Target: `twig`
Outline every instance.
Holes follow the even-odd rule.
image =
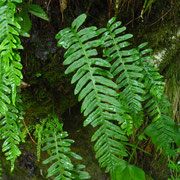
[[[37,145],[37,143],[32,137],[30,133],[24,120],[23,118],[23,123],[30,137],[33,142]]]
[[[137,17],[136,18],[131,20],[126,24],[124,25],[126,26],[136,20],[142,17],[141,16],[141,15]]]
[[[162,15],[158,20],[153,23],[147,26],[151,26],[157,23],[158,22],[169,13],[172,9],[171,7],[167,12]]]

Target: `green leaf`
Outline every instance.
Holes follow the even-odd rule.
[[[30,18],[28,14],[27,9],[23,8],[18,15],[18,16],[22,17],[23,20],[19,22],[19,23],[21,27],[21,33],[22,31],[29,32],[30,31],[32,24]]]
[[[73,22],[72,24],[72,28],[76,30],[77,31],[79,27],[83,24],[87,16],[86,14],[82,14],[76,18]]]
[[[133,165],[129,165],[128,167],[129,171],[129,173],[132,179],[135,180],[139,180],[142,179],[140,180],[145,180],[145,174],[143,170]]]
[[[104,76],[94,76],[94,80],[97,81],[95,82],[103,85],[106,85],[115,89],[116,89],[117,85],[112,81],[108,79],[103,77]]]
[[[40,6],[33,4],[28,4],[28,8],[27,6],[28,12],[29,12],[34,15],[38,17],[47,21],[49,21],[49,19],[44,11]]]
[[[90,78],[89,72],[85,74],[78,82],[74,91],[74,93],[75,95],[79,93],[83,87],[83,85],[84,87],[89,80]]]
[[[22,0],[11,0],[12,2],[21,3],[22,3]]]
[[[65,74],[67,74],[71,73],[77,69],[78,69],[84,65],[85,63],[85,58],[84,57],[80,59],[79,60],[74,62],[66,69]]]
[[[81,108],[81,112],[83,112],[87,107],[95,98],[96,94],[95,91],[91,91],[85,98],[82,104]],[[81,92],[82,92],[82,91],[81,90]]]
[[[112,24],[116,19],[116,17],[113,17],[108,21],[107,26],[108,27],[110,27]]]
[[[78,101],[80,101],[90,93],[93,87],[93,86],[92,82],[89,82],[87,86],[86,84],[86,86],[80,93],[78,97]]]
[[[115,169],[114,167],[112,174],[111,172],[111,176],[112,180],[145,180],[145,174],[143,170],[133,165],[130,165],[126,162],[122,160],[122,162],[115,166]]]
[[[116,28],[121,29],[121,31],[127,30],[126,29],[126,27],[118,28],[122,23],[121,21],[116,21],[118,22],[113,23],[111,27],[110,26],[110,31],[113,32]],[[108,25],[107,24],[107,26],[108,26]]]
[[[1,99],[5,101],[6,103],[10,104],[11,101],[10,101],[9,97],[0,91],[0,95]]]
[[[79,36],[85,35],[90,32],[93,31],[97,30],[97,27],[93,26],[89,27],[87,27],[80,30],[78,33]]]

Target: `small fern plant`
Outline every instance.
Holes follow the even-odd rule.
[[[86,118],[83,126],[92,125],[96,130],[91,139],[92,142],[95,142],[94,149],[96,153],[96,158],[98,158],[100,166],[105,168],[105,172],[110,172],[112,180],[134,179],[141,180],[145,179],[145,174],[143,170],[135,166],[137,157],[136,152],[136,148],[141,149],[135,145],[139,142],[138,136],[145,137],[146,133],[158,147],[163,149],[166,154],[171,155],[175,152],[173,148],[175,133],[174,129],[175,125],[174,121],[169,116],[169,103],[163,93],[164,89],[164,84],[162,81],[162,76],[158,73],[158,69],[153,67],[151,62],[152,58],[148,54],[151,50],[145,49],[146,43],[139,45],[138,48],[130,48],[130,44],[127,40],[131,38],[132,34],[125,34],[126,27],[121,27],[121,21],[115,22],[116,18],[113,18],[108,21],[106,28],[98,29],[94,26],[84,28],[80,28],[86,19],[86,15],[82,14],[74,20],[71,26],[60,31],[56,36],[58,40],[58,46],[68,49],[64,55],[65,60],[63,64],[68,66],[65,73],[75,73],[72,77],[71,83],[76,83],[74,94],[78,94],[78,100],[82,102],[81,110]],[[101,46],[103,59],[96,50]],[[136,156],[133,165],[128,163],[132,161],[132,156]],[[132,154],[127,163],[128,154]],[[147,119],[153,123],[146,122]],[[146,123],[149,124],[146,129]],[[127,141],[131,140],[132,144]]]
[[[71,158],[75,162],[83,159],[78,155],[76,153],[72,152],[70,147],[72,143],[74,143],[75,142],[71,139],[67,139],[68,133],[65,131],[63,131],[63,124],[59,122],[59,118],[57,117],[58,116],[53,114],[43,120],[42,124],[38,126],[38,131],[40,128],[40,135],[38,132],[38,144],[37,149],[38,155],[37,155],[39,160],[40,158],[40,153],[42,144],[43,146],[42,151],[47,151],[49,155],[47,159],[43,161],[43,164],[48,164],[49,166],[48,171],[47,178],[54,177],[55,180],[59,180],[64,179],[64,180],[77,179],[88,179],[90,178],[89,174],[85,171],[81,170],[85,168],[85,166],[84,165],[75,163],[73,164]]]

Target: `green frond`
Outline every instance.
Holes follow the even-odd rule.
[[[73,22],[71,28],[67,28],[61,31],[57,34],[56,38],[59,39],[58,44],[60,46],[62,46],[67,49],[67,50],[64,56],[66,58],[63,65],[69,65],[67,68],[65,73],[69,73],[74,72],[72,79],[72,83],[76,83],[74,94],[79,94],[78,100],[80,101],[83,100],[81,110],[87,118],[84,122],[84,126],[90,124],[94,127],[98,126],[98,129],[92,137],[91,141],[96,142],[94,148],[96,152],[96,158],[99,158],[99,162],[102,167],[106,167],[106,172],[110,172],[116,164],[120,161],[122,157],[127,156],[127,151],[121,141],[129,141],[119,126],[110,121],[118,121],[121,117],[121,113],[123,113],[122,107],[119,101],[117,100],[118,94],[116,91],[117,85],[111,80],[113,76],[108,70],[104,69],[111,67],[110,63],[103,59],[97,57],[98,54],[95,48],[101,45],[102,42],[101,39],[97,40],[94,40],[99,34],[96,27],[88,27],[78,31],[78,29],[82,24],[85,19],[85,15],[81,15]]]
[[[13,172],[15,159],[19,156],[20,156],[21,152],[18,147],[19,142],[20,144],[21,138],[21,126],[22,126],[20,122],[21,118],[19,110],[14,106],[12,105],[8,105],[8,111],[6,114],[6,116],[2,117],[2,118],[0,122],[0,137],[3,141],[4,140],[2,147],[2,151],[5,152],[6,159],[11,161],[11,172],[12,170]]]
[[[163,94],[164,92],[164,87],[165,83],[162,80],[162,76],[158,72],[158,68],[155,68],[152,63],[153,57],[149,56],[149,53],[153,50],[149,49],[144,49],[144,48],[147,44],[148,43],[144,43],[138,46],[139,56],[139,60],[136,64],[143,68],[143,73],[144,77],[142,80],[144,83],[146,91],[146,94],[144,98],[145,100],[145,105],[144,107],[150,117],[152,121],[149,126],[145,129],[145,133],[152,138],[153,143],[164,149],[165,152],[170,155],[172,152],[172,148],[171,146],[173,142],[174,144],[175,130],[175,123],[171,117],[171,112],[169,111],[169,107],[171,106],[167,99],[167,97]]]
[[[20,62],[21,60],[18,50],[22,49],[21,42],[18,36],[19,36],[18,29],[21,28],[15,16],[16,11],[16,7],[15,3],[20,3],[23,1],[10,1],[4,0],[0,7],[0,66],[0,116],[2,117],[0,123],[0,138],[4,141],[2,147],[2,151],[5,152],[6,159],[11,161],[11,172],[14,168],[14,164],[15,160],[21,153],[17,145],[21,142],[21,125],[20,121],[21,117],[21,108],[19,104],[20,100],[17,96],[17,92],[16,87],[19,86],[22,78],[22,74],[21,72],[22,66]],[[10,99],[10,95],[12,95],[12,102]],[[16,106],[14,105],[17,101]]]
[[[102,45],[104,49],[103,52],[103,56],[107,58],[107,61],[111,63],[112,65],[110,70],[115,78],[116,77],[117,77],[116,82],[118,85],[117,89],[120,90],[121,101],[123,101],[126,105],[127,109],[129,109],[131,113],[135,114],[141,111],[142,111],[142,102],[143,100],[142,95],[145,94],[144,87],[144,85],[138,80],[142,78],[143,78],[142,68],[136,65],[135,62],[139,59],[137,55],[138,51],[136,49],[132,49],[126,50],[125,48],[129,46],[131,44],[127,42],[128,39],[132,37],[132,35],[130,34],[124,34],[120,35],[122,32],[123,34],[126,29],[125,27],[121,27],[121,22],[114,22],[116,18],[113,18],[108,21],[107,26],[107,27],[103,33],[102,37],[103,43]]]
[[[5,73],[7,76],[8,81],[5,85],[10,85],[12,89],[12,103],[15,104],[16,94],[16,86],[19,86],[22,78],[22,74],[21,72],[22,66],[20,62],[21,59],[19,55],[18,50],[23,48],[21,44],[21,42],[18,36],[19,36],[18,29],[21,29],[20,24],[19,26],[18,20],[15,16],[16,11],[16,7],[15,3],[12,2],[14,1],[4,1],[3,5],[0,8],[0,28],[1,26],[0,33],[0,63],[1,69],[4,68]],[[14,2],[18,3],[18,0]],[[4,113],[3,111],[0,113]],[[5,107],[5,105],[2,106]]]
[[[153,57],[149,56],[149,53],[153,50],[149,49],[142,49],[148,44],[146,43],[141,43],[143,44],[139,45],[137,49],[138,49],[139,53],[138,52],[139,57],[139,61],[137,63],[143,70],[142,72],[144,76],[144,84],[149,93],[153,96],[159,99],[161,99],[162,96],[164,92],[164,87],[165,83],[162,80],[163,76],[159,74],[158,69],[159,68],[155,68],[153,64],[152,65]]]
[[[45,144],[45,146],[41,150],[50,152],[51,156],[45,160],[44,159],[43,164],[50,164],[50,166],[48,170],[47,178],[54,177],[55,180],[59,180],[64,179],[68,180],[73,179],[89,179],[90,177],[88,173],[84,171],[80,170],[86,166],[82,165],[73,165],[71,161],[71,157],[72,158],[79,160],[83,160],[80,156],[73,152],[72,153],[70,147],[74,140],[65,138],[68,136],[67,132],[63,131],[62,128],[62,124],[59,123],[58,118],[53,116],[51,120],[46,123],[46,127],[45,128],[42,132],[42,134],[44,137],[43,141],[41,142]]]
[[[173,148],[170,146],[175,142],[174,140],[176,135],[175,130],[175,123],[171,117],[170,116],[171,112],[169,110],[170,103],[168,101],[166,96],[164,95],[163,95],[160,100],[156,98],[152,97],[150,98],[145,107],[146,109],[147,107],[147,111],[152,120],[152,123],[145,129],[145,133],[152,138],[153,143],[157,145],[158,147],[163,148],[164,152],[168,154],[169,156],[173,152]]]

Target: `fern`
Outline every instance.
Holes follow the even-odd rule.
[[[36,124],[34,135],[37,139],[37,160],[40,161],[41,151],[42,144],[43,134],[44,127],[46,122],[51,120],[51,118],[50,117],[52,116],[50,116],[48,117],[43,119],[42,123],[40,124]]]
[[[2,117],[0,123],[0,138],[4,140],[2,147],[2,151],[5,152],[6,159],[11,161],[11,171],[13,171],[14,167],[14,163],[16,158],[21,154],[21,152],[18,147],[19,142],[20,144],[21,138],[21,129],[22,125],[21,123],[22,115],[21,117],[22,112],[19,110],[23,109],[21,108],[19,103],[21,103],[20,99],[18,97],[17,100],[17,107],[16,107],[13,105],[8,105],[8,111],[6,114],[6,116]]]
[[[49,164],[50,162],[51,166],[48,169],[47,179],[48,178],[53,176],[55,180],[66,179],[64,180],[77,179],[89,179],[90,177],[88,173],[80,170],[86,167],[83,165],[73,165],[71,161],[71,157],[72,158],[79,160],[83,160],[80,156],[75,153],[71,152],[70,146],[75,141],[65,138],[68,136],[67,132],[63,131],[62,128],[63,125],[58,122],[59,121],[57,117],[55,115],[52,122],[52,119],[46,123],[46,127],[43,131],[42,133],[45,137],[42,142],[46,144],[45,145],[42,150],[45,151],[49,151],[50,153],[50,157],[43,161],[43,164]]]
[[[126,149],[120,141],[126,141],[128,140],[119,126],[110,121],[118,120],[120,117],[121,119],[120,115],[123,111],[119,102],[116,98],[118,95],[116,91],[117,85],[111,80],[113,76],[108,70],[102,69],[111,67],[111,65],[106,61],[100,58],[97,58],[97,51],[95,48],[101,44],[101,40],[92,40],[99,35],[96,30],[96,27],[91,27],[85,28],[79,31],[78,29],[86,19],[86,15],[83,14],[73,21],[71,28],[67,28],[60,31],[55,38],[60,39],[58,45],[68,49],[64,56],[67,59],[64,61],[64,65],[69,65],[65,72],[67,74],[75,71],[71,82],[73,83],[77,82],[74,93],[77,94],[79,93],[78,99],[79,101],[83,100],[81,108],[81,112],[83,112],[84,116],[88,116],[84,122],[84,126],[90,124],[94,127],[100,126],[92,137],[92,142],[96,141],[94,148],[96,152],[96,158],[99,158],[99,162],[102,167],[106,167],[106,172],[112,172],[114,167],[120,162],[122,157],[127,156]]]
[[[120,90],[120,96],[122,100],[129,110],[131,113],[135,114],[141,111],[142,109],[142,100],[143,102],[142,94],[145,94],[145,91],[143,90],[144,86],[138,79],[143,78],[142,69],[142,68],[134,64],[138,60],[137,51],[138,50],[134,49],[123,50],[124,48],[129,46],[131,44],[126,41],[127,40],[133,36],[130,34],[124,34],[120,36],[119,34],[124,32],[127,29],[124,27],[120,27],[121,23],[120,21],[114,22],[116,18],[113,18],[108,21],[107,26],[108,27],[103,30],[104,32],[102,37],[103,43],[103,57],[107,57],[107,61],[112,63],[112,66],[110,70],[115,78],[116,77],[116,83],[118,84],[118,88],[116,88]]]
[[[142,67],[143,71],[142,72],[144,76],[143,80],[145,85],[146,89],[150,95],[159,99],[161,99],[162,96],[164,92],[164,87],[165,83],[162,80],[163,76],[158,73],[158,68],[155,68],[152,62],[153,58],[150,56],[147,55],[151,52],[152,52],[152,49],[142,49],[147,46],[147,43],[142,43],[142,44],[138,46],[137,50],[138,50],[139,59],[140,60],[135,63],[139,66]]]
[[[135,49],[126,49],[131,44],[127,40],[133,36],[130,34],[123,34],[126,29],[125,26],[121,27],[121,21],[114,22],[116,18],[112,18],[107,22],[107,27],[102,29],[103,33],[102,38],[103,56],[107,58],[106,60],[112,64],[110,71],[113,75],[116,80],[117,85],[117,90],[119,93],[119,100],[122,104],[124,109],[125,109],[126,113],[125,117],[122,119],[118,119],[121,126],[128,135],[133,134],[134,130],[141,126],[142,122],[143,122],[142,103],[144,101],[143,94],[145,94],[144,87],[143,83],[139,80],[143,78],[142,68],[135,64],[139,59],[137,55],[138,51]]]
[[[141,44],[137,49],[129,49],[130,43],[126,41],[133,36],[130,34],[123,34],[126,28],[121,26],[121,21],[115,22],[115,17],[109,20],[106,28],[98,30],[94,26],[78,30],[85,20],[87,15],[83,14],[73,21],[71,28],[62,29],[55,38],[59,39],[58,44],[66,49],[64,65],[69,65],[65,72],[66,74],[74,72],[71,83],[76,83],[74,94],[79,94],[78,99],[79,101],[83,100],[81,108],[81,112],[87,117],[84,122],[84,126],[90,124],[94,127],[98,127],[91,140],[96,142],[94,148],[101,167],[106,167],[106,172],[110,172],[112,179],[145,179],[144,172],[135,166],[129,164],[122,159],[127,156],[127,148],[123,145],[130,145],[133,149],[132,156],[138,147],[136,145],[124,142],[128,140],[125,135],[132,135],[132,139],[136,144],[136,132],[144,123],[143,119],[145,115],[152,119],[152,123],[146,128],[145,133],[152,137],[153,142],[161,147],[167,152],[173,153],[171,147],[174,142],[175,133],[174,128],[175,123],[169,116],[169,110],[168,112],[169,103],[164,95],[164,84],[162,81],[162,77],[148,60],[152,59],[146,55],[151,51],[148,49],[142,50],[146,45],[146,43]],[[99,58],[96,48],[100,46],[103,48],[103,55],[106,59]],[[111,121],[117,121],[121,124],[121,128]],[[98,35],[102,34],[101,39]],[[112,80],[116,80],[115,84]]]
[[[130,134],[134,132],[130,131],[134,128],[140,127],[143,121],[142,104],[145,99],[147,102],[144,108],[148,108],[147,112],[153,119],[153,123],[147,128],[145,132],[153,138],[153,142],[166,149],[170,149],[169,145],[175,141],[173,140],[174,134],[174,121],[170,118],[168,114],[170,114],[168,110],[169,102],[165,98],[163,94],[164,90],[164,82],[162,82],[162,76],[157,72],[157,68],[153,67],[150,61],[152,58],[146,55],[151,51],[150,49],[140,50],[148,44],[143,42],[137,49],[125,50],[121,50],[130,45],[126,40],[132,37],[129,33],[122,36],[117,36],[121,33],[127,28],[123,27],[120,28],[121,22],[117,22],[113,23],[116,18],[112,18],[108,23],[103,35],[102,38],[104,42],[103,44],[104,50],[104,56],[108,57],[107,61],[112,62],[111,72],[115,76],[119,74],[116,81],[120,92],[120,100],[125,102],[123,106],[128,107],[132,115],[133,119],[129,119],[129,123],[127,118],[123,123],[121,127],[125,124],[127,132]],[[142,116],[138,117],[137,118],[137,114]]]
[[[130,43],[126,41],[131,38],[132,34],[125,34],[126,27],[121,27],[121,21],[115,22],[115,18],[108,20],[107,27],[99,30],[94,26],[80,29],[86,18],[84,13],[74,20],[71,27],[62,30],[57,34],[58,44],[66,49],[64,65],[68,65],[65,74],[74,73],[71,83],[76,83],[74,94],[78,94],[78,100],[82,102],[81,111],[86,117],[83,126],[92,125],[96,130],[90,141],[95,142],[94,148],[101,167],[105,167],[105,172],[110,172],[111,180],[136,179],[145,180],[145,173],[139,168],[125,161],[129,153],[125,146],[126,145],[133,148],[129,162],[133,159],[136,148],[144,152],[144,150],[135,145],[137,133],[146,118],[151,120],[145,132],[159,148],[163,148],[165,153],[169,155],[174,156],[173,144],[177,141],[174,122],[170,116],[169,108],[170,104],[164,94],[164,84],[157,68],[154,68],[151,62],[152,58],[147,54],[152,50],[148,49],[143,50],[147,44],[143,43],[135,49],[130,48]],[[20,99],[16,89],[20,84],[22,77],[21,68],[22,70],[21,59],[18,50],[23,48],[18,35],[29,35],[24,31],[29,31],[31,27],[31,23],[28,12],[48,21],[48,18],[42,9],[38,6],[24,3],[22,0],[4,0],[0,2],[0,111],[0,139],[4,140],[1,151],[5,152],[6,159],[11,161],[11,172],[14,168],[14,164],[15,160],[21,153],[18,147],[22,137],[21,129],[22,109]],[[48,152],[50,157],[43,161],[44,164],[50,164],[48,171],[47,178],[62,179],[90,179],[89,173],[81,170],[86,166],[79,164],[73,164],[71,158],[74,158],[73,162],[83,159],[71,151],[70,146],[74,141],[67,138],[68,134],[63,130],[62,125],[58,120],[57,116],[53,115],[45,119],[42,124],[37,125],[35,134],[38,138],[37,153],[38,160],[40,160],[41,146],[43,146],[42,150]],[[101,45],[104,59],[99,57],[97,50]],[[133,144],[127,143],[128,139],[126,134],[132,138]],[[15,14],[18,7],[21,9],[19,15]],[[30,23],[26,27],[25,20]]]
[[[151,49],[143,49],[147,44],[148,43],[144,43],[139,46],[138,45],[139,57],[138,65],[142,67],[143,69],[144,78],[143,79],[146,90],[146,94],[145,99],[146,101],[145,108],[148,114],[152,120],[152,123],[145,129],[145,133],[151,137],[154,144],[158,145],[159,147],[164,149],[167,154],[173,154],[172,150],[173,150],[171,146],[174,142],[175,132],[175,124],[173,120],[170,116],[171,112],[169,111],[169,107],[171,106],[167,99],[167,97],[163,94],[164,92],[164,87],[165,83],[162,81],[162,77],[157,71],[159,70],[156,68],[154,68],[151,62],[153,58],[149,56],[148,57],[148,53],[152,51]]]
[[[22,66],[20,62],[21,60],[20,56],[17,50],[22,49],[21,42],[19,38],[19,34],[17,30],[21,28],[19,24],[18,25],[18,20],[15,16],[16,10],[16,6],[14,2],[18,3],[22,2],[20,0],[18,1],[8,1],[6,0],[0,8],[0,24],[1,28],[0,33],[0,52],[1,68],[5,68],[5,72],[4,76],[8,78],[8,82],[4,80],[5,86],[8,85],[6,84],[11,85],[12,91],[11,90],[12,96],[12,100],[13,104],[15,104],[16,94],[16,86],[19,86],[22,78],[22,74],[21,72]],[[1,103],[3,106],[3,110],[4,108],[7,112],[7,106],[6,108],[5,103],[2,103],[3,101]],[[2,94],[1,99],[6,98]],[[0,83],[3,83],[2,79]]]
[[[13,1],[5,0],[0,3],[0,28],[1,26],[0,33],[0,113],[1,117],[0,126],[0,138],[4,140],[2,147],[2,151],[5,152],[6,159],[11,161],[11,172],[14,168],[14,164],[15,160],[21,153],[17,145],[19,144],[21,135],[21,129],[20,131],[21,126],[20,122],[21,116],[21,111],[19,104],[19,99],[15,107],[17,92],[16,87],[19,86],[22,78],[22,74],[21,72],[22,66],[20,62],[21,60],[18,50],[24,48],[21,46],[21,42],[18,36],[19,36],[18,29],[20,30],[21,27],[18,23],[19,19],[15,17],[16,11],[16,3],[20,3],[23,2],[19,0]]]
[[[148,110],[150,114],[150,117],[153,119],[151,124],[145,129],[145,133],[149,136],[152,137],[152,140],[154,144],[158,145],[158,147],[163,148],[165,153],[166,153],[169,155],[174,155],[175,151],[174,153],[173,147],[170,147],[176,142],[174,141],[175,135],[175,123],[171,117],[170,116],[171,112],[169,111],[169,107],[170,105],[165,95],[163,95],[161,100],[160,100],[153,98],[148,102],[151,102],[150,107],[146,105],[147,106],[144,106],[149,108]]]

